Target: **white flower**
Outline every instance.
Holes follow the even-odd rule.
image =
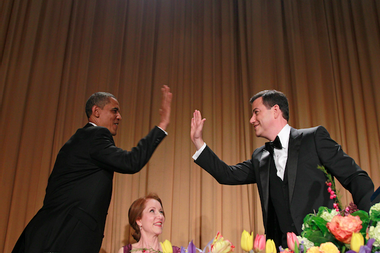
[[[305,248],[304,251],[304,252],[308,251],[306,250],[314,246],[314,243],[310,241],[306,238],[299,236],[297,236],[298,241],[303,244]]]
[[[380,211],[380,203],[378,203],[372,206],[371,207],[369,213],[371,217],[371,215],[372,210]]]
[[[339,214],[339,212],[338,212],[334,209],[332,209],[331,212],[325,211],[322,213],[320,217],[324,219],[325,221],[330,222],[332,222],[330,221],[334,218],[333,217]]]
[[[373,245],[377,247],[380,246],[380,229],[379,222],[376,227],[372,226],[370,226],[370,228],[368,232],[368,234],[370,238],[374,238],[375,240],[374,244]]]

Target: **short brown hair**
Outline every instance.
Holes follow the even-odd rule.
[[[163,205],[161,200],[158,196],[158,195],[154,193],[150,193],[144,197],[139,198],[133,202],[129,209],[128,213],[129,221],[130,226],[134,229],[135,232],[132,235],[134,239],[138,242],[139,241],[141,236],[140,229],[136,221],[142,218],[142,214],[144,209],[145,209],[147,200],[151,199],[155,199],[156,200],[160,203],[163,209]],[[165,217],[165,213],[163,212],[164,217]]]

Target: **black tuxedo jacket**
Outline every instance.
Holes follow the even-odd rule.
[[[351,157],[342,151],[341,146],[331,139],[329,134],[324,127],[320,126],[312,128],[299,130],[291,128],[288,150],[288,158],[285,173],[287,173],[288,180],[290,213],[298,234],[302,231],[302,226],[303,220],[306,215],[315,211],[321,206],[333,207],[333,200],[331,200],[325,184],[327,178],[323,172],[316,167],[322,164],[347,190],[351,192],[354,202],[360,209],[368,211],[370,207],[370,198],[373,193],[373,184],[367,173],[360,168]],[[216,156],[210,148],[206,147],[205,149],[195,161],[200,166],[212,175],[220,184],[235,185],[256,183],[259,191],[266,234],[270,236],[277,232],[273,231],[279,229],[277,223],[272,221],[276,218],[269,202],[269,152],[262,146],[254,151],[250,160],[231,166],[227,165]]]
[[[132,174],[141,170],[148,161],[158,145],[166,135],[162,130],[156,127],[130,151],[123,150],[115,146],[113,138],[110,132],[107,128],[87,124],[84,128],[79,129],[64,145],[59,152],[52,172],[49,178],[43,206],[26,227],[15,246],[13,252],[39,253],[44,252],[65,252],[98,253],[101,246],[107,213],[111,199],[113,178],[114,172]]]

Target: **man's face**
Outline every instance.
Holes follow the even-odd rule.
[[[262,97],[258,97],[252,104],[252,116],[250,120],[250,122],[254,127],[256,136],[258,137],[262,137],[267,139],[270,140],[271,133],[273,129],[272,124],[273,126],[274,118],[272,108],[268,109],[267,108],[263,103]]]
[[[102,109],[98,107],[99,117],[97,123],[98,126],[106,127],[111,133],[114,137],[116,135],[119,122],[122,118],[120,112],[119,104],[117,100],[113,98],[109,98],[109,103],[106,104],[103,109]]]

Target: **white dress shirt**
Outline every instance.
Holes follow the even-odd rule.
[[[284,126],[284,128],[279,132],[278,136],[281,142],[282,148],[283,149],[274,149],[274,153],[273,155],[275,164],[277,171],[277,176],[281,178],[283,181],[286,164],[288,156],[288,150],[290,131],[290,127],[288,124]]]

